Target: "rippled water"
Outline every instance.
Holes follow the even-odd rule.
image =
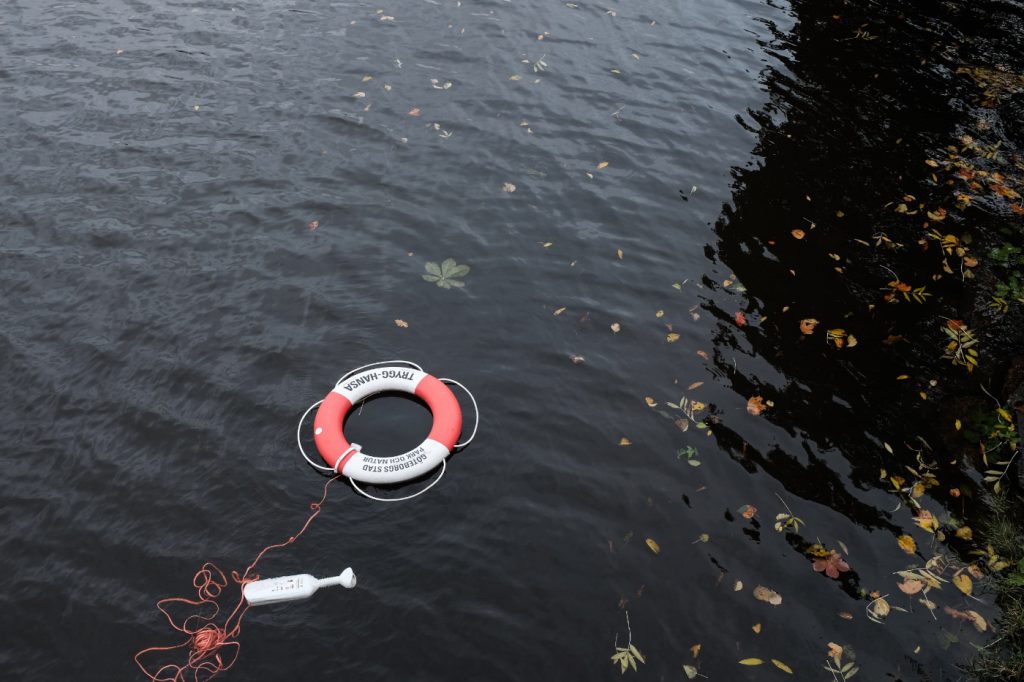
[[[188,593],[190,575],[205,560],[242,568],[262,546],[293,534],[323,482],[294,451],[295,420],[347,370],[370,361],[402,356],[472,387],[484,413],[477,441],[453,459],[443,483],[415,502],[385,507],[337,485],[312,529],[295,545],[264,560],[263,574],[332,573],[351,564],[361,579],[357,590],[249,612],[233,679],[591,680],[620,678],[608,658],[627,637],[624,604],[635,641],[649,658],[637,679],[678,679],[699,642],[701,670],[713,679],[769,679],[775,668],[739,668],[740,657],[781,658],[803,679],[819,679],[828,640],[858,642],[862,679],[947,679],[955,656],[934,646],[911,658],[930,616],[915,613],[916,626],[884,629],[863,618],[863,598],[818,575],[770,526],[782,494],[829,544],[843,540],[863,582],[889,580],[893,524],[862,517],[802,489],[786,471],[742,459],[694,427],[682,434],[667,403],[686,393],[735,418],[746,414],[744,389],[730,385],[729,364],[746,363],[770,376],[771,360],[723,338],[707,286],[731,273],[709,250],[723,205],[732,203],[733,168],[753,167],[758,138],[752,112],[771,112],[766,74],[787,74],[786,51],[767,47],[797,21],[788,5],[752,1],[588,3],[427,0],[389,4],[269,0],[258,3],[91,0],[68,3],[9,0],[0,9],[0,220],[0,379],[9,396],[0,406],[4,475],[0,484],[0,566],[9,581],[0,596],[0,668],[8,679],[141,679],[131,657],[140,648],[178,641],[152,606],[159,596]],[[348,426],[369,451],[388,452],[417,443],[430,417],[412,402],[373,400]],[[750,419],[742,441],[811,460],[827,454],[786,426]],[[422,280],[425,263],[450,257],[472,266],[464,289],[444,290]],[[847,480],[839,459],[840,478],[821,479],[854,508],[891,509],[895,501]],[[774,587],[786,600],[777,610],[749,596],[756,583]],[[736,521],[742,504],[756,504],[764,521]],[[699,449],[700,468],[676,456],[688,444]],[[649,536],[662,546],[656,557],[643,543]],[[682,337],[668,344],[666,322]]]

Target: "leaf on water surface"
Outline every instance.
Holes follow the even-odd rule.
[[[422,275],[423,279],[429,282],[436,283],[439,287],[447,289],[454,287],[460,288],[465,286],[464,282],[458,280],[470,272],[470,266],[462,264],[457,264],[453,258],[447,258],[439,265],[434,262],[427,262],[424,267],[428,274]]]
[[[917,549],[916,543],[913,537],[908,535],[902,535],[897,538],[897,540],[899,547],[908,554],[913,555],[916,553]]]
[[[509,182],[505,182],[502,186],[502,191],[508,193],[512,193],[516,191],[516,185]]]
[[[757,416],[763,413],[767,406],[762,396],[757,395],[749,397],[746,408],[749,414]]]
[[[656,318],[660,318],[664,316],[664,310],[658,309],[655,313]]]
[[[734,586],[734,591],[740,591],[743,589],[743,585],[742,581],[738,580],[736,580]]]
[[[645,399],[644,397],[645,402],[649,407],[653,407],[657,405],[656,401],[651,397],[649,396],[645,396]]]
[[[693,390],[703,385],[705,383],[702,381],[698,381],[694,382],[689,385],[687,390]]]
[[[737,325],[741,327],[746,325],[747,321],[745,315],[742,311],[737,311],[734,316],[735,321]]]
[[[760,634],[760,633],[762,629],[762,625],[760,623],[756,623],[751,627],[752,631],[756,634]]]
[[[908,595],[916,594],[924,588],[925,584],[919,580],[910,578],[906,578],[903,582],[898,584],[899,589],[904,593]]]
[[[578,355],[570,355],[570,359],[573,364],[584,364],[585,360],[584,356]]]
[[[800,330],[803,334],[808,335],[814,334],[815,327],[819,324],[818,320],[812,318],[808,318],[800,321]]]
[[[610,329],[615,333],[619,333],[621,329],[621,325],[617,322],[610,325]]]
[[[624,256],[622,249],[617,249],[616,252],[617,257],[619,260],[623,260]]]
[[[566,309],[566,307],[561,307],[553,311],[553,315],[557,316],[562,314]]]
[[[789,666],[782,662],[777,659],[771,659],[771,662],[778,668],[789,674],[793,674],[792,670]]]
[[[422,113],[420,108],[418,107],[413,107],[408,113],[409,116],[415,117],[419,117]]]
[[[674,332],[669,332],[666,336],[666,341],[669,343],[673,343],[679,340],[681,334]]]
[[[620,440],[619,445],[622,446],[628,446],[632,444],[632,443],[628,438],[624,437],[623,436]]]
[[[705,533],[701,533],[697,538],[692,544],[705,543],[709,542],[710,538],[709,534]]]
[[[647,538],[646,543],[652,552],[656,555],[660,553],[660,547],[656,541],[651,538]]]
[[[768,603],[774,606],[782,605],[782,596],[773,590],[763,586],[759,585],[753,589],[753,596],[757,599]]]
[[[308,227],[310,231],[315,231],[320,225],[320,221],[318,220],[313,220],[308,223]]]
[[[405,321],[401,319],[395,319],[394,322],[397,327],[402,328],[408,328],[409,324]]]
[[[690,649],[691,653],[694,658],[698,657],[701,650],[702,645],[699,643],[691,646]]]
[[[791,235],[796,239],[800,240],[804,238],[807,234],[801,229],[798,228],[791,231]]]
[[[684,673],[688,679],[695,679],[698,674],[698,669],[691,665],[685,664],[684,663],[683,668]]]
[[[968,526],[962,526],[956,530],[955,535],[960,539],[968,541],[972,540],[973,534],[972,529]]]
[[[763,660],[758,658],[746,658],[740,660],[739,664],[747,666],[757,666],[763,664]]]
[[[832,551],[828,557],[816,559],[812,564],[814,572],[824,572],[829,577],[833,579],[838,579],[841,573],[850,571],[849,566],[837,552]]]
[[[963,593],[968,596],[972,595],[973,585],[971,578],[966,573],[961,573],[953,576],[952,580],[953,584]]]
[[[601,161],[601,162],[597,164],[597,169],[600,170],[605,168],[609,166],[609,162],[605,161]]]
[[[753,518],[757,512],[757,508],[753,505],[747,504],[740,507],[738,511],[740,512],[743,518],[749,520]]]

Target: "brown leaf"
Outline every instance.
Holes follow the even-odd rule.
[[[773,590],[763,586],[759,585],[753,589],[753,596],[757,599],[768,603],[774,606],[779,606],[782,602],[782,596]]]
[[[763,413],[766,408],[766,405],[762,396],[756,395],[749,398],[747,404],[747,410],[749,414],[757,416]]]
[[[841,572],[846,572],[850,570],[849,566],[836,551],[832,551],[828,557],[816,559],[812,564],[813,570],[817,572],[824,571],[827,576],[833,579],[838,579]]]
[[[800,240],[804,238],[807,234],[801,229],[798,228],[791,231],[791,235],[796,239]]]
[[[903,582],[898,584],[899,589],[906,594],[911,595],[918,593],[923,589],[924,585],[922,581],[910,578],[906,578]]]
[[[818,320],[812,318],[808,318],[800,321],[800,330],[803,334],[808,335],[813,334],[815,327],[819,324]]]

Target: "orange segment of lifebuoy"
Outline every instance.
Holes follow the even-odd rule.
[[[462,412],[457,400],[451,390],[441,381],[430,375],[426,375],[420,382],[416,389],[416,395],[425,401],[433,413],[433,425],[428,438],[443,444],[449,451],[453,450],[462,429]]]

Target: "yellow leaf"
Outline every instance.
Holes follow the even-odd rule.
[[[609,163],[610,162],[604,161],[602,161],[597,165],[597,169],[603,169],[607,167],[608,167]]]
[[[646,403],[649,407],[653,407],[657,405],[657,404],[652,397],[646,396],[644,399]]]
[[[660,554],[660,547],[656,541],[650,538],[646,538],[646,544],[654,554]]]
[[[680,338],[680,334],[675,332],[669,332],[666,337],[666,341],[669,343],[674,343]]]
[[[913,537],[909,535],[900,535],[897,540],[901,549],[907,553],[912,555],[916,553],[916,543]]]
[[[409,324],[405,321],[400,319],[395,319],[394,322],[397,327],[404,328],[408,328]]]
[[[760,623],[756,623],[751,628],[754,633],[759,634],[760,634],[762,627]]]
[[[747,666],[755,666],[763,664],[763,660],[758,658],[747,658],[739,661],[739,664]]]
[[[623,249],[617,249],[616,254],[618,259],[621,260],[624,258],[624,254],[622,250]]]
[[[808,318],[800,321],[800,329],[803,334],[808,335],[813,334],[815,327],[819,324],[818,320],[812,318]]]
[[[969,596],[972,594],[973,584],[971,579],[968,575],[961,573],[952,577],[952,581],[957,588],[966,595]]]
[[[896,380],[904,380],[909,379],[909,375],[903,374],[900,375],[896,377]]]
[[[560,307],[553,312],[553,315],[557,316],[563,313],[566,309],[566,307]]]
[[[694,658],[698,657],[702,646],[700,643],[690,646],[691,653]]]
[[[771,662],[778,668],[789,674],[793,674],[792,669],[784,663],[776,659],[771,659]]]
[[[632,444],[632,443],[628,438],[624,437],[623,436],[620,440],[619,445],[622,446],[628,446]]]
[[[973,534],[971,528],[967,526],[962,526],[956,530],[956,536],[961,539],[968,541],[972,539]]]
[[[656,311],[655,316],[658,318],[660,318],[664,316],[664,311],[659,309],[659,310]]]
[[[956,419],[954,424],[955,428],[958,432],[962,427],[962,423],[960,419]]]

